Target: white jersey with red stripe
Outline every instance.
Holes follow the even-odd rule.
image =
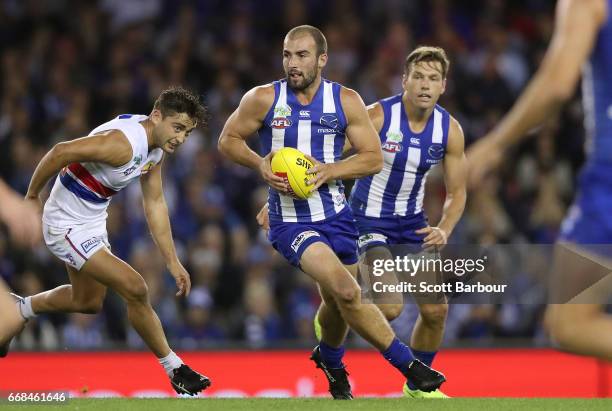
[[[123,114],[114,119],[95,128],[89,135],[99,134],[104,131],[113,130],[119,130],[125,135],[132,148],[132,159],[127,163],[119,167],[114,167],[101,163],[91,162],[73,163],[63,168],[57,177],[49,198],[45,205],[43,215],[43,223],[53,227],[69,227],[77,225],[95,223],[103,221],[107,218],[107,209],[111,197],[131,182],[147,172],[162,159],[163,151],[159,148],[149,151],[146,132],[141,122],[147,119],[147,115],[139,115]]]

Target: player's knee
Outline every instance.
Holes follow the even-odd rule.
[[[383,304],[379,305],[379,308],[385,317],[388,321],[391,321],[399,317],[403,310],[403,304]]]
[[[421,306],[420,307],[420,313],[422,318],[424,322],[433,326],[440,327],[444,326],[447,317],[448,311],[448,304],[426,304]]]
[[[355,283],[347,282],[341,285],[334,290],[334,296],[338,305],[345,307],[351,307],[360,302],[360,287]]]
[[[148,301],[148,288],[143,278],[139,278],[130,282],[124,291],[124,296],[128,302],[134,302],[143,303]]]

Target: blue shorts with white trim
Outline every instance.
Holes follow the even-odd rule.
[[[343,264],[350,265],[357,263],[358,259],[357,241],[358,235],[350,209],[348,207],[343,211],[329,219],[317,222],[303,223],[271,222],[269,234],[269,239],[275,249],[282,255],[294,266],[299,267],[302,255],[308,246],[316,242],[323,242],[331,248]]]
[[[409,216],[390,216],[381,218],[361,216],[356,216],[355,220],[359,235],[359,239],[358,244],[360,252],[364,252],[370,247],[382,245],[421,245],[426,235],[416,233],[417,230],[428,226],[427,219],[424,213],[421,213]]]

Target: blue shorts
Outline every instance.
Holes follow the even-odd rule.
[[[299,268],[302,255],[308,246],[316,242],[322,242],[329,246],[339,258],[344,265],[351,265],[357,263],[359,257],[357,247],[358,233],[356,229],[350,209],[348,207],[337,215],[327,220],[308,223],[270,223],[269,239],[275,249],[287,259],[293,265]]]
[[[579,188],[576,198],[561,226],[560,240],[580,244],[612,244],[612,218],[610,213],[612,209],[612,184],[610,180],[612,176],[612,166],[605,166],[588,164],[580,174],[578,182]]]
[[[381,245],[422,245],[426,234],[417,234],[416,230],[429,226],[424,212],[410,216],[393,216],[380,218],[361,216],[356,216],[355,220],[359,235],[358,246],[361,253],[371,247]]]

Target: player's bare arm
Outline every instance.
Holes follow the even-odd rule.
[[[376,132],[379,133],[382,128],[384,120],[384,112],[380,103],[376,102],[366,107],[367,112]],[[352,145],[347,137],[343,149],[343,154],[346,154],[350,152],[352,148]]]
[[[140,180],[143,198],[143,206],[148,226],[152,236],[163,257],[169,271],[175,279],[178,290],[177,296],[183,295],[187,296],[190,292],[191,284],[189,275],[179,260],[177,256],[172,234],[168,210],[163,191],[161,168],[162,161],[153,167],[148,173],[141,176]]]
[[[118,167],[129,162],[132,157],[132,147],[123,133],[117,130],[110,130],[102,133],[56,144],[42,159],[34,172],[25,198],[38,201],[38,197],[45,184],[64,167],[74,162],[98,162]]]
[[[367,113],[377,134],[381,131],[384,121],[384,111],[381,104],[377,102],[367,106]]]
[[[605,0],[560,0],[556,8],[555,28],[551,42],[541,65],[526,89],[510,111],[499,124],[485,137],[471,147],[467,154],[470,159],[470,183],[475,186],[486,172],[497,165],[502,158],[503,150],[525,138],[529,131],[543,122],[560,109],[563,104],[572,97],[581,73],[581,69],[588,57],[595,43],[598,32],[608,13]]]
[[[275,175],[271,169],[270,162],[274,153],[271,152],[263,158],[246,145],[246,139],[257,132],[263,124],[264,119],[274,100],[274,89],[272,85],[254,87],[244,95],[238,107],[230,116],[226,122],[219,138],[218,145],[219,151],[238,164],[248,167],[259,172],[266,183],[280,192],[287,192],[287,187],[284,179]]]
[[[315,185],[313,189],[317,189],[324,183],[333,179],[352,179],[378,173],[382,168],[383,160],[378,135],[368,116],[365,105],[357,92],[344,87],[341,92],[341,101],[347,121],[346,136],[355,154],[339,162],[326,164],[319,163],[313,157],[307,156],[316,165],[306,173],[317,175],[308,181]]]
[[[434,245],[444,245],[451,234],[462,215],[466,204],[466,197],[467,161],[464,152],[464,135],[461,127],[457,120],[451,117],[450,124],[447,148],[445,155],[443,164],[444,170],[444,178],[446,189],[446,197],[442,217],[437,227],[426,227],[416,232],[422,234],[427,234],[424,240],[424,247],[427,248]]]
[[[9,230],[12,240],[23,246],[32,246],[38,243],[42,237],[41,227],[40,208],[38,203],[36,204],[23,200],[21,194],[17,192],[10,187],[0,178],[0,221],[4,223]]]

